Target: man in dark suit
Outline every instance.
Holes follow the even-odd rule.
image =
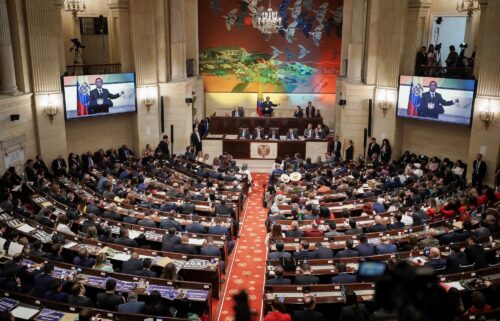
[[[55,176],[61,176],[66,174],[67,172],[67,167],[66,162],[62,156],[63,155],[58,155],[56,159],[52,162],[52,172],[53,172]]]
[[[255,128],[252,139],[260,140],[265,138],[264,132],[260,126],[259,126]]]
[[[325,320],[323,314],[320,312],[314,311],[316,305],[314,297],[310,296],[306,296],[304,299],[304,310],[295,310],[292,316],[292,320],[295,321],[323,321]]]
[[[485,161],[482,161],[482,153],[481,155],[480,153],[476,155],[476,160],[474,160],[473,165],[472,182],[472,186],[476,188],[477,192],[482,195],[482,190],[483,180],[485,176],[487,170],[487,166]]]
[[[179,212],[183,214],[193,214],[196,209],[196,207],[191,201],[191,196],[186,196],[186,197],[183,203],[179,208]]]
[[[337,160],[340,159],[341,155],[341,147],[342,145],[340,141],[338,136],[335,136],[335,140],[331,143],[331,151],[335,156]]]
[[[311,101],[309,101],[305,111],[306,115],[306,118],[315,118],[316,116],[316,108],[313,106]]]
[[[215,245],[214,244],[213,238],[211,236],[207,236],[205,244],[200,248],[200,255],[211,256],[216,257],[220,257],[221,253],[219,247]]]
[[[152,259],[150,258],[144,258],[142,261],[142,269],[139,269],[132,273],[135,275],[149,277],[157,277],[157,276],[156,272],[152,271],[151,272]]]
[[[345,233],[345,235],[352,235],[359,234],[363,233],[363,229],[361,227],[357,227],[357,222],[354,218],[350,218],[348,222],[350,227]]]
[[[375,223],[375,224],[371,226],[366,228],[366,233],[381,232],[387,231],[387,227],[383,222],[382,216],[376,215],[374,219]]]
[[[178,231],[183,231],[182,225],[173,217],[168,217],[166,218],[162,218],[160,222],[160,227],[163,229],[170,229],[170,227],[174,227],[173,228]]]
[[[319,277],[316,276],[311,274],[311,268],[309,264],[307,263],[303,263],[300,270],[301,271],[301,275],[297,275],[295,278],[294,284],[297,285],[305,285],[318,284],[319,282]]]
[[[240,128],[237,139],[250,139],[250,133],[248,128],[244,127],[242,128]]]
[[[172,227],[168,228],[168,234],[165,234],[162,238],[162,251],[172,252],[174,248],[175,245],[181,244],[181,239],[180,237],[176,235],[177,229],[176,231],[175,227]]]
[[[465,249],[465,254],[467,258],[469,264],[475,263],[475,269],[479,269],[487,267],[488,265],[484,248],[481,246],[479,237],[474,234],[469,238],[469,245]]]
[[[368,256],[375,255],[376,252],[375,245],[368,243],[368,240],[366,235],[362,233],[359,237],[359,240],[360,244],[355,247],[355,249],[359,254],[361,256]]]
[[[284,251],[284,242],[280,240],[278,240],[275,245],[276,249],[276,251],[272,251],[268,253],[268,260],[278,260],[281,258],[291,258],[291,253],[287,252]]]
[[[418,110],[418,116],[431,118],[438,119],[439,115],[445,112],[443,106],[450,106],[455,104],[459,102],[459,99],[448,101],[444,100],[441,94],[435,92],[437,85],[437,81],[431,81],[429,84],[429,91],[422,94],[422,98]]]
[[[198,215],[199,214],[193,214],[192,219],[192,223],[189,224],[185,226],[186,232],[198,234],[202,234],[206,233],[206,228],[200,223],[201,221]]]
[[[299,246],[299,247],[296,252],[293,253],[293,257],[298,260],[316,259],[316,253],[313,251],[309,251],[309,242],[304,239],[300,241]]]
[[[244,117],[244,110],[239,108],[240,107],[234,107],[234,110],[232,112],[232,117]]]
[[[142,269],[142,263],[137,252],[133,252],[130,259],[129,260],[122,263],[122,273],[127,274],[132,274],[136,271]]]
[[[335,284],[339,284],[356,283],[357,281],[356,276],[348,273],[346,271],[346,266],[344,263],[338,262],[337,267],[339,274],[331,278],[331,283]]]
[[[386,237],[388,236],[382,236],[380,240],[381,243],[376,246],[376,250],[377,254],[389,254],[396,253],[397,251],[397,247],[396,245],[391,243],[391,241]]]
[[[134,154],[124,143],[118,150],[119,157],[122,162],[127,161],[130,157],[134,156]]]
[[[120,230],[119,238],[116,239],[114,243],[117,244],[130,247],[137,247],[137,242],[129,237],[129,230],[125,228],[121,227]]]
[[[274,129],[272,129],[269,134],[268,138],[271,140],[280,140],[280,136],[279,135],[278,130]]]
[[[322,246],[324,245],[320,242],[317,242],[315,245],[316,249],[315,250],[316,258],[319,259],[333,259],[334,257],[334,255],[332,249],[328,247]]]
[[[428,266],[433,268],[434,270],[438,270],[443,271],[446,267],[446,260],[441,258],[441,253],[438,247],[432,247],[430,250],[429,254],[429,258],[428,262],[425,263],[424,266]]]
[[[181,242],[180,244],[174,245],[174,247],[173,251],[177,253],[189,254],[196,255],[199,253],[193,245],[189,245],[189,237],[187,234],[183,234],[181,238]]]
[[[115,94],[111,94],[108,89],[102,88],[103,82],[102,78],[96,78],[95,82],[96,88],[90,91],[89,108],[91,114],[100,113],[109,113],[109,108],[113,106],[112,100],[118,98],[125,93],[122,90],[121,93]]]
[[[86,248],[82,248],[78,251],[78,255],[74,257],[73,262],[74,265],[82,267],[89,268],[93,266],[95,261],[93,258],[89,258],[89,254],[87,249]]]
[[[47,290],[50,289],[52,282],[56,279],[51,275],[54,270],[54,265],[51,263],[47,263],[43,266],[42,273],[35,274],[33,281],[33,286],[30,292],[30,295],[42,298]]]
[[[291,280],[283,277],[284,271],[283,267],[279,266],[276,266],[274,270],[274,278],[266,280],[266,285],[291,285]]]
[[[460,245],[457,243],[450,245],[450,248],[451,252],[446,259],[446,272],[447,274],[460,272],[460,266],[464,266],[468,265],[467,257],[466,257],[465,253],[461,251]]]
[[[97,307],[101,309],[113,311],[117,311],[118,306],[125,302],[123,297],[118,295],[115,293],[116,287],[116,280],[111,278],[106,281],[105,289],[106,287],[106,292],[97,294]]]
[[[278,106],[278,104],[275,104],[271,101],[269,96],[267,96],[265,101],[262,104],[262,113],[264,117],[271,117],[273,113],[274,109],[272,108]]]
[[[218,235],[224,235],[229,236],[229,231],[228,227],[222,226],[222,219],[218,218],[215,219],[215,224],[214,226],[210,226],[207,233],[209,234]]]
[[[376,142],[376,138],[372,137],[371,140],[370,144],[368,146],[367,154],[370,160],[371,158],[372,160],[372,155],[375,154],[380,155],[380,149],[381,151],[380,145]]]
[[[353,240],[349,238],[345,242],[346,249],[344,250],[339,251],[336,255],[336,258],[342,258],[355,257],[359,256],[359,253],[355,250],[353,250],[353,246],[354,246]]]
[[[290,128],[286,135],[286,140],[298,140],[298,136],[296,132],[295,132],[293,128]]]
[[[88,153],[82,154],[82,171],[85,172],[90,172],[95,166],[94,158],[92,153],[90,151],[86,152]]]
[[[199,133],[198,128],[195,127],[193,132],[191,135],[191,145],[196,148],[196,152],[198,152],[202,150],[202,144],[201,137]]]
[[[163,135],[162,139],[159,143],[156,149],[156,153],[160,154],[160,158],[164,159],[168,159],[170,158],[170,154],[168,142],[168,137],[167,135]]]
[[[86,292],[85,286],[80,283],[76,283],[72,286],[71,291],[72,295],[69,295],[68,299],[68,303],[72,305],[87,307],[92,307],[93,303],[91,299],[85,296]]]
[[[140,314],[144,311],[145,302],[140,302],[138,301],[138,297],[136,293],[129,293],[128,295],[127,302],[119,305],[118,308],[118,312],[127,313]]]
[[[307,128],[304,131],[304,135],[305,139],[313,139],[314,131],[314,130],[311,123],[309,123]]]

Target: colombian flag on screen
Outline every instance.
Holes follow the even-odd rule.
[[[78,116],[87,115],[89,114],[88,107],[89,100],[90,98],[90,93],[89,95],[90,88],[88,84],[84,82],[84,83],[80,84],[77,79],[76,89],[77,87],[77,114]]]

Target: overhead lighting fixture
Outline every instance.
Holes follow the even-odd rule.
[[[480,6],[478,0],[457,0],[456,10],[461,13],[466,11],[468,18],[471,18],[474,12],[480,10]]]
[[[65,0],[64,6],[64,10],[71,13],[74,18],[76,19],[78,13],[85,12],[86,8],[84,0]]]
[[[281,29],[282,25],[282,20],[278,12],[273,10],[272,7],[271,0],[269,0],[269,8],[265,11],[260,14],[257,19],[256,28],[260,30],[263,36],[266,41],[270,39],[272,35],[277,33]]]

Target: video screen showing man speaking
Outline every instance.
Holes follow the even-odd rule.
[[[65,111],[67,119],[90,117],[111,114],[116,114],[136,111],[135,81],[135,77],[134,73],[124,73],[122,74],[90,75],[78,76],[69,76],[63,77],[64,91]]]
[[[397,113],[398,117],[418,119],[456,124],[465,125],[470,125],[471,120],[475,86],[475,80],[454,79],[429,77],[405,76],[400,76]]]

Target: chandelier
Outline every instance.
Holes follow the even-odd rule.
[[[271,36],[279,31],[281,27],[281,17],[279,17],[277,12],[273,10],[271,4],[271,0],[269,0],[269,8],[265,11],[260,14],[257,18],[257,22],[255,27],[260,30],[265,40],[270,40]]]
[[[75,19],[77,15],[77,14],[86,10],[86,8],[84,0],[65,0],[64,6],[64,10],[71,13],[72,14]]]
[[[468,16],[468,18],[471,18],[474,12],[480,10],[480,6],[478,0],[457,0],[457,3],[456,8],[458,12],[466,12]]]

